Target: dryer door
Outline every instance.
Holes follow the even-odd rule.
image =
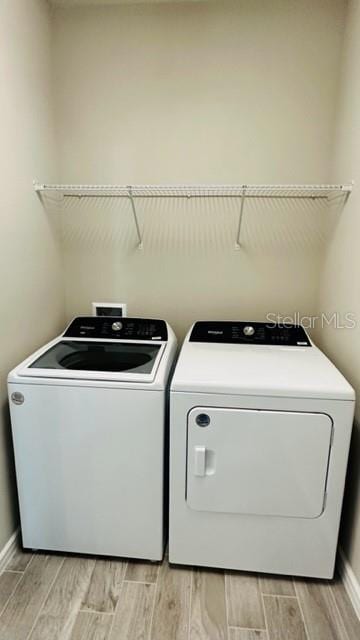
[[[324,507],[326,483],[332,432],[332,420],[326,414],[201,407],[194,407],[188,415],[187,503],[193,509],[220,512],[308,518],[315,518],[321,515]]]

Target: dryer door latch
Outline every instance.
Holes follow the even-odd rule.
[[[195,455],[194,466],[194,475],[197,476],[205,476],[206,460],[206,447],[204,446],[195,446],[194,451]]]

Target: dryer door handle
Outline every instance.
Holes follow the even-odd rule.
[[[205,476],[206,468],[206,447],[198,445],[194,447],[194,475],[200,477]]]

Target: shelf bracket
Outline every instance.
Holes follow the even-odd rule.
[[[130,200],[135,225],[139,243],[137,248],[142,249],[143,247],[142,236],[141,234],[140,227],[137,214],[136,209],[134,198],[131,186],[127,186],[129,200]]]
[[[42,192],[44,185],[39,184],[36,180],[33,180],[33,186],[35,190],[35,192],[39,200],[44,207],[44,201]]]
[[[241,247],[240,239],[241,235],[241,230],[243,218],[245,201],[246,197],[246,185],[243,185],[241,197],[240,209],[239,214],[237,231],[235,247],[238,251]]]

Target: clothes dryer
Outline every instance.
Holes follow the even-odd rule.
[[[350,439],[354,412],[354,391],[337,369],[313,343],[302,327],[238,322],[197,322],[190,331],[182,348],[171,384],[170,455],[170,533],[169,558],[172,563],[217,567],[261,572],[331,578],[333,574]]]

